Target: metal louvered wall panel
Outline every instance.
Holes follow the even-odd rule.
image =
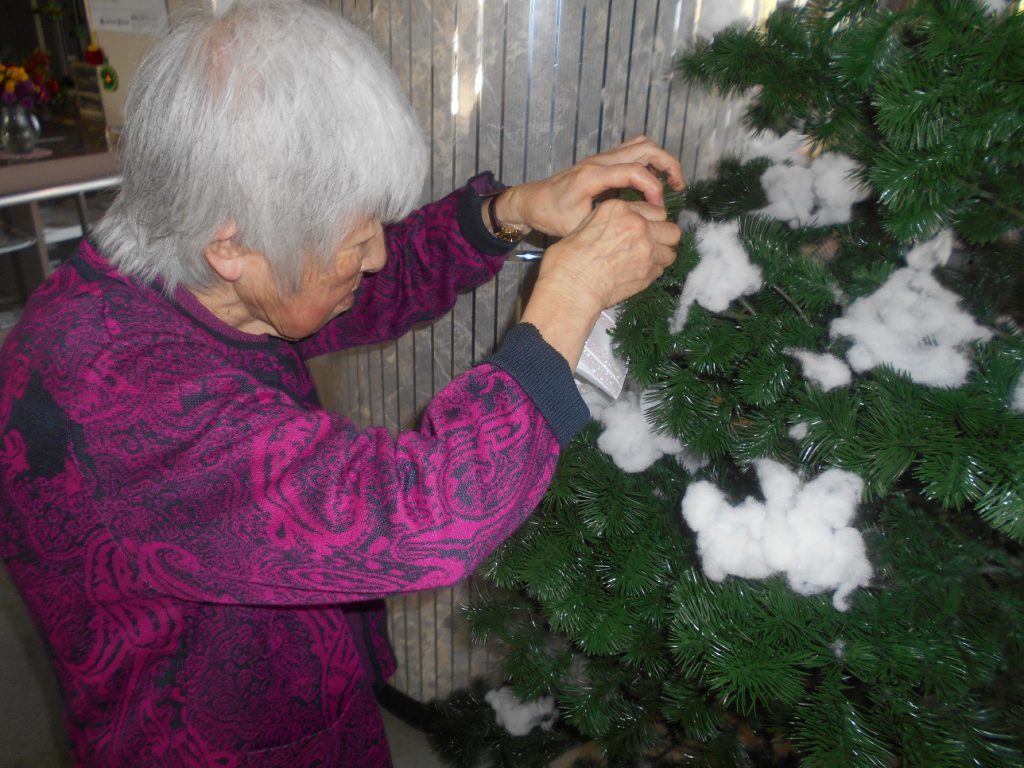
[[[371,35],[404,86],[428,138],[432,158],[422,201],[440,198],[480,170],[493,170],[507,185],[542,177],[639,133],[647,133],[680,159],[688,179],[702,178],[742,133],[738,108],[716,97],[685,88],[672,75],[672,58],[699,35],[702,0],[332,0],[330,6]],[[327,356],[312,365],[325,405],[348,415],[361,426],[382,425],[393,431],[413,428],[427,403],[446,383],[489,353],[518,315],[523,284],[531,275],[531,264],[511,260],[495,280],[461,297],[452,313],[390,344]],[[393,684],[421,702],[444,696],[480,675],[496,675],[496,655],[471,644],[459,612],[473,587],[472,580],[452,588],[389,598],[389,627],[399,666]],[[775,5],[774,0],[733,0],[761,19]]]

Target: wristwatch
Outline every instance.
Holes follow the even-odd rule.
[[[486,199],[484,205],[486,209],[491,228],[495,237],[505,242],[512,244],[518,243],[525,237],[526,233],[514,227],[508,225],[504,225],[497,219],[495,209],[495,200],[506,189],[502,189],[481,194],[481,199]]]

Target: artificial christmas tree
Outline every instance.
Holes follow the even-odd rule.
[[[542,765],[567,729],[597,742],[608,765],[1019,766],[1024,764],[1024,341],[1022,322],[1024,186],[1024,17],[1006,4],[953,0],[890,4],[851,0],[780,9],[759,29],[728,28],[680,59],[684,79],[749,98],[750,143],[680,199],[688,225],[675,266],[656,284],[624,305],[613,338],[630,371],[630,390],[612,405],[594,398],[595,422],[570,447],[541,509],[486,565],[490,585],[467,610],[476,637],[501,644],[508,681],[521,700],[553,696],[561,719],[533,754],[495,728],[494,764]],[[444,751],[471,766],[488,745],[468,750],[458,732],[439,737]],[[478,691],[447,707],[463,718],[483,694]]]

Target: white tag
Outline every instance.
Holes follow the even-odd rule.
[[[622,390],[627,373],[626,365],[613,354],[610,332],[616,324],[619,310],[615,307],[602,311],[593,330],[587,340],[576,370],[577,377],[597,387],[614,399],[618,398]]]

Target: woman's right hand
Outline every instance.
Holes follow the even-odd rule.
[[[540,266],[540,272],[522,319],[536,326],[545,340],[563,355],[574,371],[586,340],[601,311],[616,304],[649,286],[675,259],[675,247],[681,236],[679,226],[666,220],[665,208],[642,201],[608,200],[597,205],[575,230],[547,250]]]

